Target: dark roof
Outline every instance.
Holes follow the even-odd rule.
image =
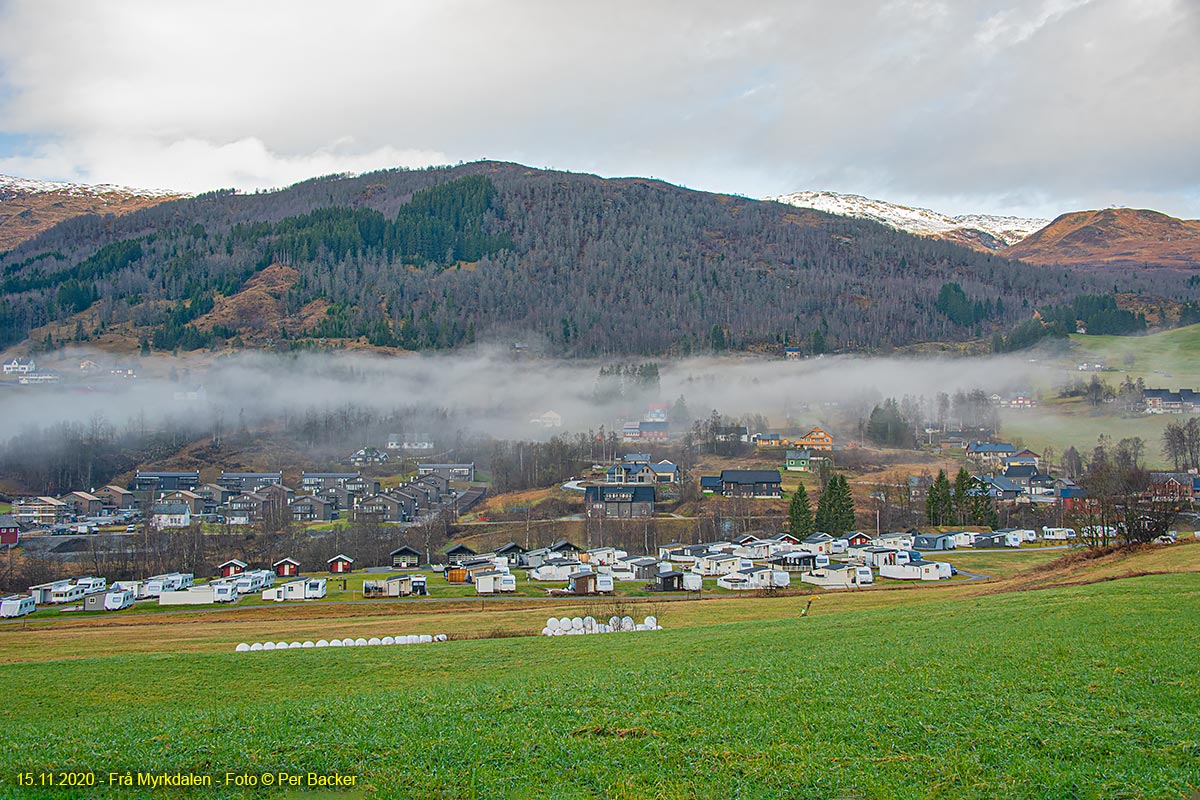
[[[720,476],[702,476],[700,479],[700,484],[701,488],[720,488],[722,484]]]
[[[1032,464],[1013,464],[1006,469],[1004,476],[1011,479],[1016,478],[1031,478],[1038,475],[1038,469],[1036,465]]]
[[[778,470],[722,470],[720,478],[723,483],[746,484],[769,483],[778,484],[782,482]]]
[[[499,554],[511,552],[524,553],[526,550],[515,542],[509,542],[496,549],[495,553]]]
[[[1015,447],[1009,443],[976,442],[972,442],[967,447],[968,453],[985,453],[994,454],[1011,453],[1015,452]]]
[[[405,553],[409,553],[420,556],[420,551],[413,547],[408,545],[402,545],[402,546],[392,551],[389,555],[394,556]]]
[[[468,553],[474,555],[476,551],[464,544],[459,543],[447,548],[444,553],[448,555],[458,553]]]
[[[653,486],[639,485],[599,485],[585,487],[585,502],[591,503],[600,502],[653,502],[655,498]]]
[[[0,528],[14,528],[18,527],[18,523],[14,517],[5,513],[4,515],[0,515]]]
[[[549,550],[556,552],[563,550],[570,550],[579,551],[580,549],[577,545],[567,540],[558,540],[549,546]]]

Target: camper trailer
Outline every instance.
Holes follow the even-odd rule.
[[[84,611],[117,611],[133,606],[136,598],[133,590],[118,588],[113,588],[108,590],[90,593],[84,597]]]
[[[23,616],[31,613],[36,610],[36,604],[32,596],[10,595],[0,599],[0,617],[11,618]]]

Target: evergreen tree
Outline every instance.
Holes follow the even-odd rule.
[[[926,513],[927,523],[932,526],[939,526],[951,524],[953,519],[953,501],[950,483],[944,470],[940,470],[928,493],[926,503]]]
[[[855,523],[855,509],[846,479],[840,474],[835,474],[830,480],[819,501],[815,521],[817,530],[836,536],[841,536],[854,529]]]
[[[815,529],[814,518],[805,486],[801,483],[793,494],[788,509],[788,523],[789,531],[792,535],[802,539],[814,533]]]
[[[970,491],[970,521],[972,525],[989,527],[995,530],[999,525],[999,516],[994,502],[988,494],[986,485],[979,479],[972,479]]]
[[[975,483],[966,468],[962,467],[957,474],[954,482],[953,495],[953,504],[955,524],[965,524],[967,519],[971,516],[972,509],[970,491]]]

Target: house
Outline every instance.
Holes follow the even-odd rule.
[[[407,521],[415,515],[408,512],[408,501],[412,500],[410,494],[400,498],[394,494],[378,494],[359,500],[352,513],[353,519],[358,522],[392,523]]]
[[[777,555],[770,559],[770,564],[776,569],[785,571],[802,573],[828,566],[830,561],[828,556],[804,551],[792,551]]]
[[[511,566],[523,566],[525,563],[526,550],[515,542],[509,542],[496,549],[496,556],[505,558]]]
[[[237,559],[230,559],[217,567],[218,575],[223,578],[229,578],[243,573],[247,568],[247,564]]]
[[[548,559],[537,567],[529,571],[528,575],[531,580],[546,581],[567,581],[570,575],[581,570],[581,562],[572,558],[553,557]]]
[[[684,573],[676,570],[671,571],[659,572],[654,575],[654,583],[653,590],[658,591],[671,592],[684,591]]]
[[[917,560],[904,563],[888,564],[881,566],[879,570],[881,577],[902,580],[936,581],[951,578],[951,565],[946,563]]]
[[[1015,499],[1024,493],[1024,489],[1017,483],[1011,479],[1001,476],[976,475],[971,477],[978,479],[983,485],[983,489],[989,496],[999,500],[1010,500]]]
[[[661,484],[675,484],[679,483],[679,466],[667,460],[663,460],[649,465],[649,469],[653,472],[655,482]]]
[[[799,546],[800,542],[799,538],[792,534],[787,532],[781,532],[781,533],[768,537],[773,541],[786,545],[793,549]]]
[[[394,550],[389,554],[392,561],[392,567],[396,569],[412,569],[418,567],[421,559],[421,555],[420,551],[409,545],[405,544]]]
[[[725,426],[719,425],[714,427],[713,432],[713,437],[716,442],[727,443],[739,442],[747,444],[750,440],[750,436],[748,428],[743,425],[737,425]]]
[[[477,556],[476,551],[464,544],[459,543],[451,546],[445,552],[446,559],[448,564],[457,566]]]
[[[427,580],[425,575],[417,574],[405,574],[403,575],[393,575],[386,579],[387,589],[387,596],[428,596]]]
[[[830,460],[825,456],[814,455],[813,451],[808,449],[798,450],[792,449],[787,451],[783,468],[789,471],[815,472],[824,464],[828,464]]]
[[[813,427],[810,431],[799,438],[794,443],[798,448],[803,449],[819,451],[832,451],[834,447],[832,435],[825,431],[819,427]]]
[[[537,425],[544,428],[562,428],[562,415],[552,410],[548,410],[540,414],[536,415],[530,419],[530,424]]]
[[[474,482],[475,478],[475,463],[471,462],[462,464],[436,464],[432,463],[418,464],[418,476],[429,474],[435,474],[440,475],[449,481]]]
[[[867,585],[873,583],[873,575],[869,567],[849,564],[839,564],[822,567],[800,575],[801,582],[829,588],[850,588]]]
[[[324,522],[331,521],[337,518],[337,514],[334,503],[314,495],[299,497],[292,500],[288,506],[294,522]]]
[[[236,493],[242,493],[255,492],[260,489],[273,484],[282,484],[283,477],[281,472],[230,472],[222,471],[221,475],[217,481],[217,485]]]
[[[620,462],[608,468],[605,474],[606,482],[610,484],[652,484],[656,482],[656,474],[649,464],[641,463]]]
[[[797,347],[784,347],[784,356],[786,360],[801,360],[803,357],[803,352],[801,348]]]
[[[691,569],[695,573],[706,576],[727,575],[735,573],[745,566],[749,566],[748,561],[744,564],[742,558],[732,554],[711,551],[702,555],[695,560]]]
[[[138,471],[135,476],[133,491],[157,493],[182,489],[193,490],[200,484],[199,472],[170,472]]]
[[[317,494],[331,489],[344,487],[348,482],[353,481],[361,477],[361,473],[357,472],[302,472],[300,486],[301,491],[308,494]]]
[[[58,498],[69,507],[69,512],[77,517],[90,517],[99,516],[103,513],[104,503],[100,498],[90,493],[81,491],[73,491]]]
[[[908,561],[907,551],[889,547],[872,546],[864,549],[862,557],[864,565],[870,567],[878,567],[882,564],[889,563],[895,563],[901,560]]]
[[[1015,447],[1009,443],[999,443],[974,441],[967,445],[966,453],[968,458],[981,464],[988,465],[999,463],[1002,458],[1011,456],[1016,453]]]
[[[611,576],[588,571],[573,572],[568,577],[567,593],[578,595],[607,594],[613,591],[613,580]]]
[[[580,556],[580,560],[595,566],[612,566],[620,560],[628,556],[628,552],[612,547],[601,547],[588,550]]]
[[[669,437],[669,422],[662,420],[645,420],[638,423],[638,439],[645,441],[666,441]]]
[[[114,588],[91,593],[84,596],[84,611],[114,611],[121,610],[133,606],[136,598],[134,592],[128,589]]]
[[[181,504],[188,505],[190,516],[200,516],[205,513],[208,503],[207,499],[199,493],[188,490],[177,490],[161,494],[158,502],[168,504]]]
[[[7,618],[13,618],[27,615],[36,610],[36,603],[33,597],[28,595],[18,595],[14,594],[0,598],[0,617]]]
[[[435,445],[431,436],[427,433],[413,433],[397,434],[393,433],[388,435],[387,449],[392,450],[419,451],[428,451],[433,450]]]
[[[1191,502],[1200,492],[1200,475],[1189,472],[1151,472],[1149,485],[1146,491],[1146,498],[1153,501],[1168,502]]]
[[[327,564],[330,572],[334,574],[345,574],[353,571],[354,559],[343,554],[339,554],[327,560]]]
[[[873,546],[905,550],[911,550],[913,547],[914,533],[906,532],[887,532],[878,535],[872,539]]]
[[[842,538],[846,541],[847,547],[868,545],[872,541],[872,537],[861,531],[852,531]]]
[[[649,556],[641,557],[627,557],[614,565],[612,575],[619,580],[638,581],[652,580],[659,570],[659,563],[657,559]]]
[[[648,517],[654,515],[655,491],[653,486],[633,485],[595,485],[585,487],[585,504],[588,510],[588,515],[593,517],[636,518]]]
[[[390,457],[388,453],[375,447],[368,446],[359,449],[348,457],[346,461],[351,464],[357,466],[362,466],[379,465],[387,463]]]
[[[917,550],[935,551],[955,549],[957,545],[954,534],[950,533],[933,533],[929,534],[918,534],[913,537],[912,547]]]
[[[778,498],[782,496],[780,476],[778,470],[738,470],[722,470],[720,477],[722,488],[722,494],[727,497],[770,498]]]
[[[188,528],[192,522],[190,506],[184,503],[174,503],[165,502],[157,503],[151,509],[150,526],[160,530],[172,528]]]
[[[248,525],[254,522],[260,521],[265,518],[269,502],[266,496],[251,492],[246,492],[233,497],[227,502],[226,521],[231,525]]]
[[[700,479],[700,489],[703,494],[718,494],[722,492],[722,485],[720,476],[702,476]]]
[[[108,485],[91,493],[101,500],[102,506],[106,513],[113,513],[117,511],[124,511],[134,509],[139,505],[135,494],[124,488],[112,485]]]
[[[70,507],[56,498],[44,496],[20,498],[14,503],[12,511],[18,522],[23,524],[44,527],[48,527],[60,522],[65,522],[70,514]]]
[[[272,568],[275,575],[282,578],[289,577],[295,577],[299,575],[299,569],[300,563],[296,560],[288,556],[273,563]]]
[[[27,375],[36,372],[36,362],[32,359],[16,357],[4,362],[2,367],[4,375]]]
[[[833,550],[834,537],[829,534],[822,532],[817,532],[807,537],[798,545],[799,549],[812,553],[825,555],[832,554]]]
[[[8,514],[0,514],[0,546],[11,547],[16,547],[19,543],[19,527],[16,518]]]

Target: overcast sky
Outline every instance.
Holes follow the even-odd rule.
[[[810,188],[850,192],[957,213],[974,211],[1052,216],[1066,210],[1121,205],[1156,208],[1178,216],[1200,217],[1200,0],[950,0],[727,2],[444,0],[225,2],[0,0],[0,174],[188,190],[276,187],[319,174],[492,158],[611,176],[653,176],[695,188],[762,197]]]

